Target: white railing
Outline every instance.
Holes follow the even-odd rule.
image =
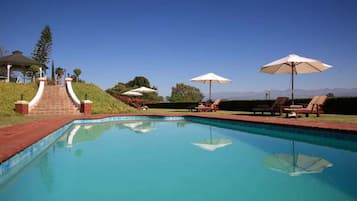
[[[44,90],[45,82],[46,78],[38,78],[39,82],[39,87],[37,92],[35,96],[29,103],[29,110],[31,110],[33,106],[35,106],[39,101],[42,95]]]
[[[80,101],[77,97],[73,90],[71,83],[72,82],[72,78],[67,78],[65,79],[67,91],[69,94],[74,103],[78,106],[80,106],[81,102],[80,104]]]

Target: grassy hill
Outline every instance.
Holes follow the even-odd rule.
[[[84,100],[85,98],[85,94],[87,94],[89,101],[90,99],[93,103],[92,108],[92,113],[95,114],[110,114],[119,113],[136,112],[136,110],[122,102],[112,97],[112,96],[105,92],[97,86],[93,84],[79,83],[72,83],[72,85],[73,89],[77,96],[80,100]]]
[[[73,83],[73,88],[76,94],[80,100],[84,99],[86,92],[88,95],[88,99],[93,101],[92,112],[94,114],[110,114],[119,113],[136,112],[136,110],[114,98],[95,85],[93,84],[77,83]],[[36,83],[28,83],[24,84],[14,83],[6,83],[0,82],[0,116],[15,116],[19,114],[14,111],[16,101],[21,99],[21,94],[24,94],[23,99],[30,102],[37,92],[38,86]]]
[[[21,99],[21,94],[23,94],[23,99],[30,102],[37,92],[38,86],[36,83],[28,83],[24,84],[14,83],[8,83],[0,82],[0,116],[12,116],[17,115],[19,114],[14,111],[16,101]]]

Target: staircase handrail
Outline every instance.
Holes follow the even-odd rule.
[[[72,100],[76,105],[76,106],[80,106],[81,105],[80,101],[77,97],[73,90],[71,83],[72,82],[72,78],[67,78],[65,79],[67,91],[69,93],[70,97]]]
[[[38,78],[39,83],[39,87],[35,96],[29,103],[29,110],[38,103],[44,91],[45,82],[46,78]]]

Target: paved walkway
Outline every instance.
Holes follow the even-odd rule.
[[[121,115],[101,115],[79,116],[60,116],[16,125],[8,127],[0,128],[0,163],[4,161],[27,147],[70,122],[76,119],[91,119],[102,118],[112,116],[140,116],[137,114],[123,114]],[[234,120],[270,124],[274,124],[294,126],[327,129],[331,129],[351,132],[357,135],[357,124],[343,123],[318,122],[299,120],[294,121],[290,119],[276,118],[257,116],[233,115],[210,113],[193,113],[189,115],[185,114],[175,113],[176,114],[162,115],[152,115],[155,116],[187,116],[206,117],[230,120]]]

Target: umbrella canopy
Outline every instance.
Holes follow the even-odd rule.
[[[320,173],[327,167],[332,167],[333,165],[332,163],[320,157],[309,156],[302,154],[295,154],[295,144],[292,140],[292,154],[282,153],[273,154],[265,158],[263,164],[270,169],[281,172],[286,173],[291,176],[298,176],[302,174]]]
[[[270,74],[291,74],[292,79],[291,80],[291,94],[292,104],[294,104],[294,74],[303,74],[308,73],[321,72],[326,70],[332,67],[332,66],[321,62],[321,61],[313,59],[303,57],[293,54],[292,54],[288,56],[277,60],[263,66],[260,70],[260,72],[262,72]]]
[[[136,89],[130,90],[130,91],[142,93],[149,93],[156,92],[156,90],[149,88],[145,87],[141,87]]]
[[[191,79],[192,82],[196,82],[205,83],[203,84],[209,83],[209,100],[211,100],[211,84],[213,83],[217,83],[221,84],[233,82],[231,80],[220,76],[213,73],[208,73],[203,75],[202,75]]]
[[[131,96],[142,96],[143,94],[138,92],[132,91],[129,91],[122,93],[122,95]]]

